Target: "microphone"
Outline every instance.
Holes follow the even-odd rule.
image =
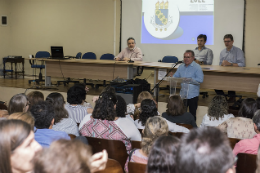
[[[184,63],[182,62],[184,61],[180,61],[176,62],[176,64]]]

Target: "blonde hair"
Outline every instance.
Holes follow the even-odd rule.
[[[143,100],[148,99],[154,100],[152,95],[147,91],[143,91],[138,95],[137,102],[137,103],[141,103]],[[139,119],[140,111],[137,107],[135,107],[134,116],[133,114],[134,118],[135,119]],[[156,104],[157,106],[157,103]]]
[[[16,112],[18,113],[14,113],[8,116],[8,119],[14,119],[21,120],[29,124],[31,128],[31,130],[34,130],[35,119],[34,118],[29,112],[24,113],[22,112]]]
[[[153,116],[155,117],[150,117],[146,122],[145,127],[143,133],[143,138],[141,144],[142,151],[147,155],[148,155],[154,142],[158,137],[163,136],[167,136],[168,134],[169,128],[168,130],[168,125],[165,119],[159,116]]]
[[[92,153],[90,147],[91,146],[86,145],[80,141],[78,140],[67,140],[61,139],[57,141],[55,141],[51,144],[50,148],[46,148],[41,152],[36,155],[35,160],[34,173],[49,173],[56,172],[69,173],[73,172],[82,173],[90,173],[90,162]]]

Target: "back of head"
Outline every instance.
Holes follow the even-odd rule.
[[[223,118],[225,114],[228,114],[228,104],[225,97],[221,95],[216,95],[211,101],[208,108],[208,115],[210,118],[210,120],[219,120],[219,118]]]
[[[144,126],[146,122],[146,120],[150,117],[157,116],[158,114],[156,105],[153,100],[149,99],[146,99],[142,101],[141,104],[141,112],[139,118],[139,122],[140,120],[143,126]]]
[[[253,119],[253,122],[256,126],[258,131],[260,132],[260,109],[256,111],[254,115],[252,121]]]
[[[9,114],[11,114],[17,112],[25,112],[27,111],[26,106],[30,106],[26,104],[28,104],[28,100],[26,95],[24,94],[17,94],[13,96],[10,100],[8,106],[8,110]]]
[[[142,151],[147,155],[148,155],[154,142],[157,138],[161,136],[165,136],[168,135],[168,130],[169,132],[168,125],[165,119],[159,116],[154,116],[156,117],[152,117],[147,120],[145,126],[143,133],[143,137],[141,145],[142,147]]]
[[[74,172],[79,173],[90,173],[90,165],[91,151],[90,147],[81,142],[77,140],[70,140],[72,141],[64,140],[57,140],[59,141],[55,141],[51,144],[50,148],[47,148],[37,155],[36,154],[35,162],[34,173],[54,173],[52,172],[61,173],[70,173]]]
[[[42,92],[38,91],[33,91],[29,93],[28,92],[27,96],[30,103],[29,110],[30,110],[33,105],[41,101],[44,101],[44,96]]]
[[[64,105],[65,103],[64,98],[61,94],[57,92],[52,92],[54,93],[49,94],[46,99],[46,102],[51,104],[52,106],[53,104],[55,116],[54,121],[55,119],[54,123],[58,123],[59,122],[64,118],[68,118],[68,113],[66,109],[65,110]]]
[[[167,105],[167,109],[166,111],[168,115],[176,116],[184,114],[185,112],[183,101],[179,95],[174,95],[170,97]]]
[[[103,92],[99,97],[99,98],[96,102],[96,104],[93,111],[92,116],[93,118],[98,119],[105,120],[114,121],[116,114],[116,112],[114,106],[116,105],[117,101],[116,95],[110,92]]]
[[[32,116],[30,112],[22,113],[24,112],[16,112],[18,113],[14,113],[9,116],[8,115],[8,119],[16,119],[21,120],[27,123],[31,126],[31,130],[35,129],[34,128],[34,125],[35,121],[33,116]]]
[[[86,98],[86,90],[81,86],[75,85],[70,88],[69,89],[67,93],[67,102],[70,104],[82,104],[82,103]]]
[[[253,116],[257,109],[257,104],[255,100],[256,99],[251,98],[247,98],[243,100],[241,107],[238,113],[239,118],[240,117],[243,117],[252,119]]]
[[[177,152],[179,145],[180,141],[178,138],[171,136],[161,136],[155,141],[150,152],[147,165],[147,172],[150,173],[174,173],[176,168],[176,158]]]
[[[233,167],[234,160],[232,150],[229,143],[227,136],[218,129],[214,127],[202,127],[190,131],[190,132],[182,137],[179,150],[178,151],[176,160],[177,166],[177,173],[189,173],[191,172],[196,173],[225,173]]]
[[[11,164],[11,160],[10,160],[12,153],[18,146],[22,144],[24,140],[28,137],[31,131],[31,129],[30,125],[20,120],[1,120],[0,123],[0,134],[1,138],[0,143],[0,172],[3,173],[12,173]]]
[[[102,92],[100,93],[107,92],[112,92],[110,93],[116,94],[115,88],[110,86],[110,85],[106,87],[102,90]]]
[[[40,102],[32,106],[31,110],[30,110],[33,117],[34,117],[35,121],[35,127],[38,129],[48,129],[51,125],[52,121],[54,118],[55,117],[53,105],[50,104],[46,102]]]
[[[141,103],[142,101],[146,99],[150,99],[153,100],[153,96],[147,91],[143,91],[138,95],[137,102],[137,103]]]
[[[122,97],[118,95],[116,95],[117,100],[116,107],[116,116],[119,117],[125,117],[126,115],[125,116],[126,112],[126,103],[123,97]]]

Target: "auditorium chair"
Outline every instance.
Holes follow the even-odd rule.
[[[230,143],[231,148],[234,149],[234,148],[236,144],[237,143],[241,140],[240,139],[234,138],[228,138]]]
[[[178,138],[180,138],[186,133],[178,132],[170,132],[169,130],[168,134],[172,136],[174,136]]]
[[[108,159],[105,170],[94,172],[97,173],[124,173],[124,172],[121,166],[118,161],[117,161],[113,159]]]
[[[72,81],[71,78],[67,78],[67,80],[61,81],[57,81],[57,86],[61,84],[59,83],[63,83],[64,85],[65,86],[71,82],[74,83],[79,83],[79,81]],[[80,52],[78,52],[75,57],[73,56],[66,56],[66,57],[78,59],[81,59],[82,53]]]
[[[186,128],[190,130],[193,129],[193,126],[189,124],[179,123],[175,123],[178,125]]]
[[[145,164],[133,162],[128,162],[128,173],[146,173],[146,166],[148,165]]]
[[[238,158],[237,162],[236,173],[254,173],[256,172],[257,164],[256,165],[257,159],[257,155],[243,153],[239,153],[237,156]]]
[[[123,170],[126,160],[128,156],[126,149],[126,148],[123,142],[118,140],[112,140],[97,138],[90,137],[86,137],[88,141],[89,144],[92,148],[93,153],[97,153],[102,151],[102,150],[106,149],[108,154],[108,158],[114,159],[118,161],[122,168]]]
[[[137,148],[137,149],[141,149],[141,141],[131,141],[132,147],[132,149]]]

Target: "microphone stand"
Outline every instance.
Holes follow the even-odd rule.
[[[182,63],[182,61],[179,61],[175,63],[175,64],[163,78],[156,84],[150,92],[152,93],[156,87],[156,102],[158,103],[159,89],[160,84],[164,81],[165,77],[167,77],[169,74],[178,64]]]

